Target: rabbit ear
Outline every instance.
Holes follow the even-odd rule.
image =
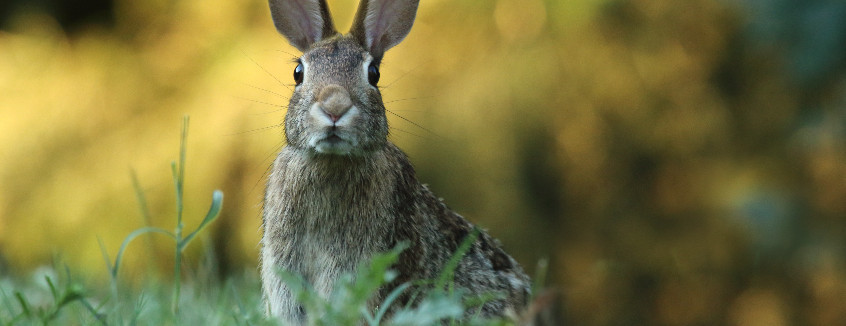
[[[325,0],[269,0],[270,9],[273,21],[278,31],[288,39],[291,44],[301,51],[305,51],[310,45],[322,39],[333,35],[337,33],[335,29]]]
[[[385,51],[399,43],[410,32],[417,10],[419,0],[361,0],[352,28],[350,32],[371,54],[374,58],[381,58]]]

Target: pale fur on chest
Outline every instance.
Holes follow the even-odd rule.
[[[384,156],[376,155],[366,161],[327,159],[323,159],[286,148],[274,163],[273,171],[269,179],[264,211],[264,236],[262,242],[263,279],[278,283],[275,267],[300,275],[321,295],[328,297],[336,280],[344,273],[352,273],[361,264],[369,260],[373,254],[389,250],[391,245],[385,241],[391,237],[386,234],[396,218],[388,206],[393,179],[387,176],[384,170],[389,164]]]

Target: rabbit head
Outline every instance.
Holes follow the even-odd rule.
[[[385,51],[399,43],[409,33],[417,10],[418,0],[361,0],[350,34],[341,35],[335,29],[325,0],[269,0],[273,21],[277,29],[295,47],[303,52],[294,71],[295,87],[292,94],[285,119],[285,134],[289,146],[322,155],[362,155],[384,147],[387,143],[388,127],[384,105],[377,85],[379,80],[379,64]]]

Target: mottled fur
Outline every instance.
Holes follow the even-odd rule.
[[[328,296],[335,281],[343,274],[352,272],[375,254],[387,251],[405,240],[411,244],[400,256],[394,268],[399,274],[398,280],[385,288],[372,302],[372,307],[382,302],[392,286],[406,281],[436,278],[464,238],[474,229],[473,225],[447,207],[428,189],[417,180],[413,167],[404,153],[387,140],[388,128],[384,106],[378,89],[368,83],[368,65],[378,65],[382,53],[405,36],[407,30],[389,30],[390,37],[383,37],[378,49],[365,50],[366,40],[361,40],[369,23],[362,20],[350,35],[321,35],[322,39],[308,44],[301,59],[305,73],[302,83],[293,91],[285,121],[287,143],[273,164],[266,191],[263,215],[264,232],[261,251],[263,290],[269,313],[291,323],[302,324],[307,318],[277,273],[280,268],[301,275],[321,296]],[[529,281],[519,265],[501,249],[497,241],[482,231],[469,251],[460,262],[455,272],[455,286],[472,295],[497,293],[504,298],[489,302],[481,308],[482,315],[495,316],[522,310],[529,297]],[[273,12],[275,22],[283,34],[303,35],[286,30],[303,23],[296,20],[297,12]],[[416,1],[404,6],[393,4],[401,14],[383,9],[379,17],[392,15],[412,19]],[[328,17],[325,4],[299,0],[319,9]],[[393,24],[389,21],[380,24],[410,29],[411,21]],[[287,0],[271,0],[271,8],[281,8]],[[365,10],[378,10],[379,3],[359,6]],[[328,30],[325,26],[310,26],[309,31]],[[311,12],[309,18],[322,14]]]

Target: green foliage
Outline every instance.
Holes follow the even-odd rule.
[[[389,268],[397,261],[402,250],[407,249],[408,243],[402,243],[387,253],[377,255],[367,264],[361,265],[354,276],[350,274],[344,275],[337,281],[330,296],[325,299],[308,283],[299,275],[283,270],[277,271],[306,312],[308,325],[355,325],[363,322],[368,326],[385,325],[404,325],[408,326],[439,325],[444,321],[450,321],[450,325],[502,325],[512,323],[504,319],[485,319],[472,314],[480,306],[490,300],[498,298],[497,294],[489,294],[478,297],[466,296],[461,290],[454,287],[454,272],[460,261],[476,240],[480,231],[476,228],[462,242],[437,278],[433,280],[418,280],[413,283],[404,283],[399,285],[390,292],[374,311],[368,310],[368,304],[382,287],[395,280],[397,273]],[[396,300],[399,296],[410,291],[410,298],[423,298],[413,305],[399,306]],[[393,315],[385,321],[387,311],[392,311]],[[472,317],[468,320],[462,320],[466,315]]]
[[[4,306],[0,311],[5,311],[4,315],[12,316],[10,320],[0,320],[4,324],[33,324],[37,323],[48,324],[57,320],[61,312],[74,303],[78,303],[85,310],[91,313],[93,320],[105,324],[104,315],[100,314],[89,299],[85,297],[84,289],[81,284],[71,279],[70,272],[66,267],[64,276],[58,280],[58,284],[51,275],[43,275],[43,287],[46,287],[48,300],[42,300],[45,293],[41,293],[41,301],[47,302],[35,302],[25,292],[18,289],[12,291],[11,297],[3,283],[0,287],[0,300]]]
[[[171,310],[171,292],[162,280],[150,280],[141,290],[116,293],[94,287],[87,287],[84,283],[72,279],[70,270],[66,268],[62,277],[55,279],[53,268],[44,268],[44,275],[32,281],[0,279],[0,325],[38,324],[127,325],[145,324],[264,325],[279,325],[278,321],[265,317],[261,297],[259,280],[253,271],[237,275],[225,281],[199,280],[196,274],[192,282],[184,281],[179,312]],[[328,298],[321,297],[298,275],[279,271],[310,315],[309,325],[440,325],[446,320],[451,325],[508,325],[513,323],[503,319],[486,319],[475,317],[461,321],[467,310],[475,305],[458,290],[452,291],[435,288],[415,289],[411,283],[404,283],[395,288],[374,311],[367,310],[367,302],[373,298],[381,286],[395,280],[397,273],[389,268],[408,245],[402,244],[389,252],[379,255],[360,267],[354,276],[350,275],[341,278]],[[415,295],[423,298],[414,306],[400,306],[395,299],[409,291],[418,291]],[[386,320],[388,310],[393,310],[393,314]]]

